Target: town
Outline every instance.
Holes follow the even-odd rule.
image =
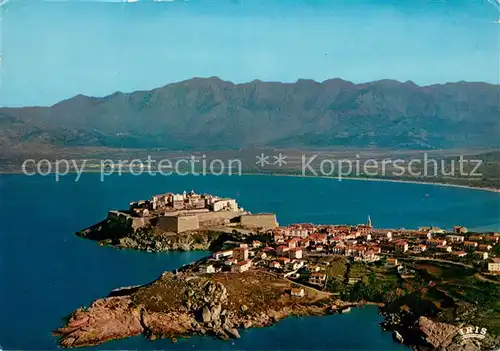
[[[351,286],[363,279],[363,274],[347,274],[348,268],[353,267],[364,270],[363,265],[377,267],[379,273],[409,277],[413,275],[415,262],[439,262],[472,269],[478,272],[481,278],[499,284],[500,270],[500,233],[478,233],[469,231],[466,227],[457,225],[447,230],[433,226],[422,227],[415,229],[375,228],[369,215],[365,223],[352,225],[344,224],[333,224],[325,225],[306,223],[280,226],[274,213],[252,213],[241,208],[235,199],[184,191],[180,194],[168,193],[152,196],[151,199],[132,202],[127,210],[113,210],[108,212],[107,221],[120,221],[127,229],[126,239],[119,237],[117,247],[145,249],[149,251],[188,250],[214,250],[210,244],[217,236],[210,237],[205,246],[176,246],[171,243],[188,238],[192,242],[199,242],[210,233],[224,233],[234,235],[225,238],[211,256],[200,261],[196,267],[199,272],[207,274],[226,272],[241,273],[250,270],[264,270],[278,274],[290,280],[321,290],[329,290],[328,285],[337,281]]]
[[[226,248],[216,252],[208,259],[198,266],[201,273],[234,272],[240,273],[253,269],[264,269],[281,274],[289,279],[321,289],[325,288],[328,280],[332,258],[343,257],[353,263],[376,264],[403,276],[411,276],[411,269],[406,266],[404,262],[421,261],[433,261],[460,265],[477,268],[486,276],[490,275],[494,280],[500,272],[500,258],[496,257],[500,237],[500,233],[470,233],[464,226],[455,226],[451,232],[435,227],[422,227],[414,230],[402,229],[377,229],[373,227],[370,215],[365,223],[356,225],[330,225],[294,224],[260,231],[259,240],[254,240],[255,235],[247,236],[245,242],[228,242]],[[363,278],[349,278],[349,284],[353,284]],[[300,296],[304,294],[303,288],[291,293]]]
[[[322,224],[302,223],[280,226],[274,213],[252,213],[242,208],[235,199],[191,192],[167,193],[130,203],[127,209],[109,211],[106,219],[76,234],[97,241],[102,245],[153,252],[202,250],[211,254],[162,275],[156,282],[142,286],[115,290],[104,303],[114,303],[113,298],[138,301],[155,311],[167,300],[171,309],[188,313],[193,320],[185,334],[204,334],[209,330],[220,337],[227,338],[227,334],[238,335],[232,327],[268,326],[288,315],[316,315],[349,312],[352,307],[376,303],[384,317],[382,328],[393,331],[398,342],[413,343],[415,324],[441,323],[439,328],[458,328],[462,325],[480,325],[487,329],[492,339],[487,343],[494,343],[500,332],[498,301],[500,280],[500,232],[476,232],[460,225],[447,229],[430,226],[413,229],[393,228],[377,228],[370,216],[362,224]],[[83,317],[89,312],[81,310],[73,316],[76,324],[95,319]],[[70,343],[73,327],[56,332]],[[213,293],[216,285],[221,291],[210,298],[205,297],[199,303],[190,299]],[[222,304],[230,311],[231,318],[222,317]],[[106,316],[96,305],[93,310],[97,317]],[[214,303],[221,295],[224,301]],[[171,300],[172,293],[180,298]],[[436,347],[441,341],[432,343]]]

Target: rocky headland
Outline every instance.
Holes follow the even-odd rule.
[[[166,272],[156,281],[148,285],[114,291],[108,297],[94,301],[88,308],[81,308],[73,312],[68,318],[65,326],[56,330],[53,334],[59,337],[59,342],[62,347],[75,347],[95,345],[111,340],[142,334],[149,339],[170,338],[194,335],[211,335],[222,339],[239,338],[238,328],[264,327],[291,315],[317,315],[336,312],[335,301],[327,294],[307,288],[304,297],[290,296],[291,282],[267,272],[252,271],[243,273],[224,273],[209,275],[196,274],[188,272]]]
[[[304,287],[304,297],[290,295],[291,289],[298,286],[288,280],[272,273],[263,271],[250,271],[242,273],[227,273],[205,274],[195,273],[188,267],[175,272],[166,272],[154,282],[146,285],[115,290],[106,297],[95,301],[89,307],[79,308],[68,317],[64,326],[54,331],[54,335],[59,337],[59,344],[65,348],[79,347],[96,345],[112,340],[141,335],[149,339],[188,337],[194,335],[204,335],[227,339],[240,337],[238,329],[244,328],[269,326],[288,316],[323,315],[340,312],[349,306],[360,306],[365,303],[352,303],[340,301],[331,294],[308,287]],[[415,350],[427,350],[476,351],[485,350],[485,345],[493,345],[495,340],[480,343],[477,339],[466,339],[461,337],[459,329],[464,326],[438,322],[426,316],[416,316],[404,311],[399,313],[387,312],[385,306],[380,308],[385,318],[382,328],[393,330],[396,340],[410,346]]]
[[[263,327],[289,316],[316,315],[345,312],[347,307],[375,303],[384,317],[382,328],[393,332],[394,339],[417,350],[492,350],[500,344],[498,316],[499,282],[482,276],[486,261],[457,241],[446,249],[467,256],[468,264],[450,256],[432,247],[424,258],[415,250],[425,244],[455,239],[474,240],[479,247],[497,252],[500,233],[467,233],[467,227],[455,226],[452,234],[438,228],[411,230],[394,230],[390,237],[386,230],[374,230],[369,216],[367,223],[353,226],[301,224],[279,227],[274,214],[253,214],[245,212],[231,199],[224,199],[206,194],[192,193],[156,195],[150,200],[131,203],[128,210],[109,212],[106,219],[76,234],[112,247],[153,252],[202,250],[213,251],[212,255],[172,272],[167,272],[151,284],[114,290],[108,297],[97,300],[87,308],[80,308],[69,316],[65,325],[54,332],[62,347],[76,347],[100,344],[109,340],[141,334],[150,339],[171,338],[194,335],[209,335],[224,339],[239,337],[238,328]],[[464,337],[463,332],[473,328],[484,329],[484,334],[475,334]]]
[[[167,233],[153,226],[149,225],[142,228],[135,229],[113,220],[107,219],[76,233],[77,236],[99,242],[100,245],[113,247],[123,249],[131,249],[152,252],[185,251],[210,250],[218,248],[222,244],[226,237],[220,237],[228,233],[206,229],[202,229],[185,232],[180,234],[174,233]]]
[[[468,325],[464,323],[454,324],[440,322],[433,318],[426,316],[420,316],[408,312],[404,310],[398,313],[387,313],[383,307],[381,314],[385,317],[381,327],[385,330],[392,330],[394,339],[409,346],[414,350],[421,351],[441,350],[452,351],[472,351],[495,350],[495,345],[498,345],[499,340],[492,335],[485,334],[484,339],[463,337],[460,332],[461,329],[465,330]]]

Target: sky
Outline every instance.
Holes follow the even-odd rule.
[[[127,92],[150,89],[190,78],[215,76],[238,83],[255,80],[293,82],[300,78],[320,81],[338,77],[358,83],[382,79],[410,80],[420,85],[462,81],[483,81],[498,84],[500,36],[499,12],[486,0],[425,1],[421,0],[211,0],[182,0],[127,3],[71,0],[46,2],[38,0],[10,0],[0,8],[2,13],[1,38],[2,67],[1,106],[50,105],[78,94],[102,96],[118,91]]]

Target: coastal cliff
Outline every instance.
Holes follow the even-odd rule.
[[[185,251],[208,250],[219,247],[220,237],[222,233],[214,230],[202,229],[187,232],[180,234],[171,233],[171,234],[166,233],[153,226],[147,226],[135,230],[119,221],[111,219],[107,219],[76,233],[76,235],[80,237],[97,241],[102,245],[110,246],[123,249],[131,249],[152,252]]]
[[[216,242],[221,234],[238,233],[237,228],[247,233],[277,228],[278,224],[275,214],[271,213],[252,214],[239,206],[235,199],[224,198],[209,194],[198,194],[193,191],[178,194],[170,193],[156,195],[147,200],[141,200],[130,203],[128,210],[113,210],[109,211],[106,219],[76,233],[77,236],[97,241],[102,245],[108,245],[120,248],[142,250],[152,252],[206,250],[221,247],[223,242]]]
[[[413,350],[420,351],[442,350],[449,351],[473,351],[494,350],[499,341],[495,336],[486,334],[484,335],[484,339],[462,337],[461,330],[466,330],[466,323],[453,324],[440,322],[431,317],[414,315],[403,310],[399,313],[389,313],[381,312],[385,319],[381,326],[386,330],[392,330],[395,340],[410,346]]]

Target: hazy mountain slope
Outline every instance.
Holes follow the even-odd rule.
[[[79,95],[50,107],[10,108],[0,109],[0,147],[82,146],[134,147],[143,148],[156,147],[180,149],[221,149],[253,146],[320,147],[335,145],[392,147],[433,148],[487,146],[497,147],[500,129],[499,86],[482,83],[469,83],[463,82],[420,87],[410,82],[403,83],[386,80],[357,85],[340,79],[334,79],[319,83],[308,80],[300,80],[295,83],[284,83],[255,81],[238,85],[216,78],[196,78],[148,91],[139,91],[127,94],[117,93],[101,98],[96,98]]]

